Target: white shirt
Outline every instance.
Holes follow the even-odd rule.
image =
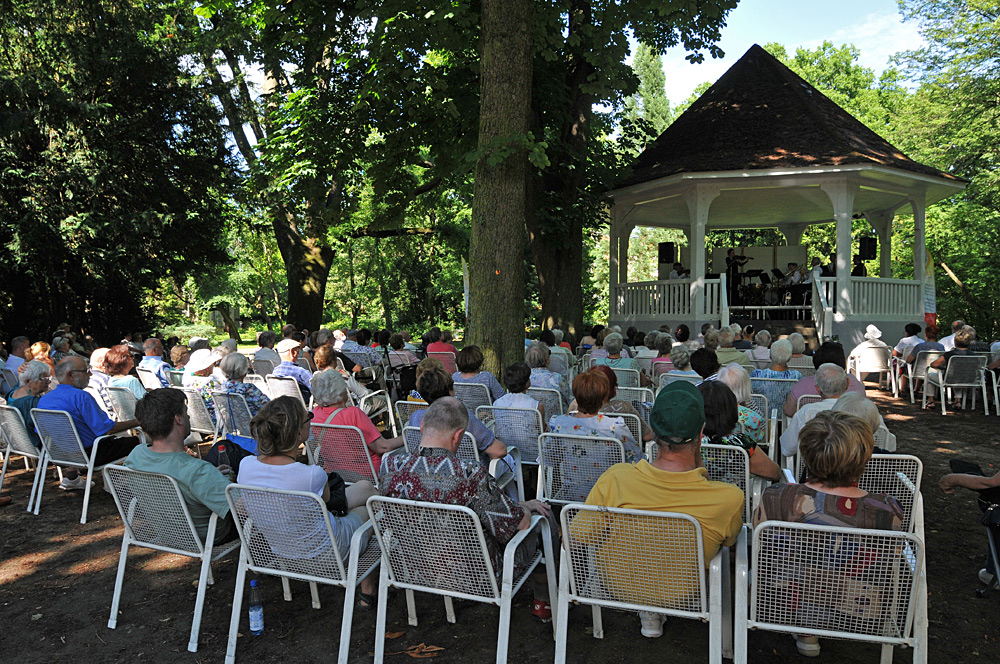
[[[817,280],[822,274],[822,267],[817,265],[812,268],[806,275],[802,281],[803,284],[810,284]]]
[[[938,340],[942,345],[946,351],[955,350],[955,335],[954,333],[943,338]]]
[[[913,335],[901,339],[893,349],[898,352],[900,356],[905,359],[909,353],[909,349],[918,344],[924,342],[919,336]]]
[[[669,277],[670,280],[674,280],[685,279],[686,275],[678,273],[676,270],[671,270]]]
[[[819,412],[832,409],[836,402],[837,398],[827,398],[822,401],[803,405],[792,418],[786,431],[781,434],[780,441],[783,456],[793,456],[798,450],[800,429]]]
[[[539,404],[538,401],[524,393],[513,393],[509,392],[492,403],[495,408],[514,408],[537,409]]]
[[[797,285],[801,280],[801,273],[797,270],[791,273],[791,275],[787,277],[789,285]]]

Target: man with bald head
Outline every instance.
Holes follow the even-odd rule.
[[[789,424],[787,430],[783,432],[780,438],[782,453],[786,456],[793,456],[798,451],[798,438],[799,430],[819,412],[832,409],[839,397],[848,390],[848,376],[843,368],[833,363],[824,363],[816,370],[815,383],[819,392],[822,397],[822,401],[805,404],[796,411]]]
[[[137,366],[139,368],[151,371],[158,379],[162,387],[169,387],[170,385],[168,372],[171,366],[163,360],[163,345],[161,340],[152,336],[144,341],[143,346],[144,356]]]
[[[100,408],[92,396],[84,391],[90,379],[91,371],[83,357],[69,355],[56,365],[55,376],[59,384],[52,390],[41,397],[37,408],[64,411],[70,415],[86,453],[90,454],[95,440],[100,436],[116,434],[139,426],[135,419],[116,423]],[[137,437],[115,437],[100,442],[94,461],[95,467],[123,459],[140,441]],[[60,487],[64,490],[78,490],[86,487],[86,480],[79,476],[77,469],[66,469]]]

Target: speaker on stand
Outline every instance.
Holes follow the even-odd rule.
[[[864,236],[859,239],[859,255],[862,260],[875,260],[877,253],[877,239],[870,236]]]

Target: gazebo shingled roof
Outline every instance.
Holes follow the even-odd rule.
[[[887,166],[923,175],[939,177],[959,182],[964,180],[912,160],[840,107],[755,43],[731,68],[639,155],[634,163],[632,175],[619,186],[626,187],[681,173],[865,164]]]

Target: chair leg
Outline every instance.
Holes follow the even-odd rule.
[[[565,664],[566,656],[568,628],[569,592],[569,568],[564,558],[560,570],[560,588],[557,598],[558,609],[553,616],[553,622],[555,626],[555,657],[554,664]]]
[[[287,577],[281,577],[281,581],[282,585],[284,600],[287,601],[292,601],[292,595],[290,587],[289,580]]]
[[[96,454],[96,443],[90,455],[90,460],[87,467],[87,475],[85,479],[84,501],[82,511],[80,523],[85,525],[89,506],[89,501],[92,489],[94,470],[93,471],[94,457]]]
[[[408,615],[408,624],[412,626],[418,626],[418,621],[415,605],[414,592],[409,589],[405,591]]]
[[[8,453],[4,455],[2,470],[0,470],[0,491],[2,491],[2,488],[8,464],[9,464],[11,453],[8,449]]]
[[[36,480],[39,482],[35,499],[33,512],[34,516],[39,514],[40,503],[45,484],[44,477],[48,468],[49,457],[46,453],[44,464],[39,466],[36,472]],[[29,511],[32,511],[30,507],[29,505]]]
[[[314,582],[310,582],[310,589],[312,605],[313,609],[321,609],[321,604],[318,591],[318,585]]]
[[[546,578],[549,595],[549,605],[556,608],[553,614],[553,636],[556,637],[556,633],[557,621],[559,617],[558,608],[558,601],[553,601],[559,597],[557,593],[556,566],[557,559],[555,553],[552,549],[552,538],[550,534],[549,525],[547,521],[543,524],[542,536],[543,538],[543,552],[545,556],[546,566]]]
[[[345,595],[338,653],[338,664],[347,664],[348,660],[353,622],[353,617],[357,584],[352,580],[357,577],[355,573],[355,577],[349,577],[345,586]],[[318,592],[314,597],[314,608],[319,608],[318,603]],[[310,583],[311,587],[315,592],[316,588],[316,583]]]
[[[599,639],[603,639],[604,635],[603,632],[602,611],[600,605],[592,605],[592,629],[593,637]]]
[[[894,649],[893,645],[889,644],[884,644],[881,646],[880,657],[880,664],[892,664],[893,660],[893,653]]]
[[[376,622],[374,664],[382,664],[384,660],[386,616],[387,612],[388,578],[388,566],[384,557],[380,566],[379,580],[378,599]],[[407,596],[408,606],[411,598],[410,591],[407,591]]]
[[[497,647],[496,660],[497,664],[507,664],[508,639],[510,630],[511,609],[511,587],[506,577],[501,596],[499,629]]]
[[[724,548],[722,566],[722,658],[733,659],[733,618],[732,603],[733,599],[732,588],[732,579],[730,575],[730,556],[728,550]]]
[[[198,646],[198,638],[207,587],[207,580],[210,574],[212,547],[211,549],[210,538],[205,546],[205,552],[202,559],[201,569],[196,596],[196,600],[188,648],[188,652],[197,652]],[[208,535],[214,539],[214,528],[210,527]]]
[[[112,602],[108,624],[108,629],[116,629],[117,617],[127,558],[129,547],[129,543],[127,533],[123,537]]]
[[[244,593],[245,579],[247,567],[247,560],[245,548],[241,547],[240,555],[234,593],[229,631],[225,664],[235,664],[235,656],[240,618]]]
[[[446,595],[443,597],[446,610],[446,619],[448,623],[452,624],[456,624],[456,617],[454,608],[453,597]]]

